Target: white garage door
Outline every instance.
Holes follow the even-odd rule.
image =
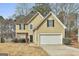
[[[61,34],[44,34],[40,35],[40,44],[62,44],[62,39]]]

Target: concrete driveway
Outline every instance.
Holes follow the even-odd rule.
[[[79,49],[66,46],[67,45],[41,45],[42,48],[51,56],[79,56]]]

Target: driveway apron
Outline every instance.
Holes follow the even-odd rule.
[[[42,48],[51,56],[79,56],[79,49],[66,46],[67,45],[56,45],[50,44],[52,45],[41,45]]]

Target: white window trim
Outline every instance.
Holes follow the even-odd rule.
[[[49,27],[54,27],[53,24],[52,22],[52,25],[50,25],[50,23],[51,22],[49,22]],[[51,21],[53,22],[53,20],[49,19],[47,21]],[[46,24],[48,25],[48,23]],[[48,26],[47,26],[47,27],[48,27]]]
[[[29,25],[29,30],[33,30],[34,27],[32,23],[30,24]],[[32,29],[30,29],[30,25],[32,25]]]

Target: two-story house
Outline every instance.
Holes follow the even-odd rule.
[[[29,38],[29,41],[35,44],[39,44],[37,45],[42,44],[62,44],[62,40],[65,36],[65,28],[66,28],[62,22],[51,12],[48,13],[47,16],[43,17],[39,12],[35,12],[35,13],[32,12],[30,13],[24,18],[20,20],[18,19],[17,18],[15,22],[16,24],[16,38],[20,39],[21,38],[25,38],[25,39]]]

